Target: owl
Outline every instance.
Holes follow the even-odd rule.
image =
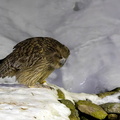
[[[4,77],[8,76],[9,77],[16,76],[16,80],[21,84],[23,84],[27,86],[33,86],[39,83],[39,84],[43,84],[45,81],[45,80],[54,70],[59,68],[63,66],[66,61],[66,60],[70,54],[70,52],[68,48],[67,47],[56,40],[52,38],[48,37],[33,37],[35,38],[30,38],[23,41],[19,43],[13,48],[13,52],[11,53],[7,56],[4,59],[0,60],[0,77],[4,78]]]

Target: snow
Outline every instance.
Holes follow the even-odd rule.
[[[65,105],[61,104],[60,103],[57,99],[57,96],[56,91],[52,90],[50,90],[42,88],[36,89],[38,88],[34,88],[28,89],[30,88],[19,88],[9,87],[9,89],[6,87],[4,87],[0,89],[0,96],[1,94],[0,101],[0,118],[6,120],[27,120],[64,120],[69,120],[68,117],[70,115],[70,111]]]
[[[118,98],[119,95],[120,97],[120,93],[115,94],[110,96],[108,96],[102,99],[98,97],[98,96],[94,94],[76,93],[72,93],[67,91],[62,88],[55,86],[51,86],[55,89],[38,88],[24,88],[18,85],[15,85],[15,87],[13,86],[2,86],[0,89],[0,118],[6,120],[29,120],[69,120],[68,116],[72,113],[71,112],[69,108],[68,108],[63,104],[58,101],[61,98],[58,98],[56,90],[57,89],[59,88],[64,94],[66,99],[73,101],[84,100],[90,100],[94,103],[99,105],[107,102],[115,102],[120,103],[120,101]]]
[[[0,58],[3,58],[11,52],[14,45],[19,42],[30,37],[41,36],[53,37],[70,48],[71,54],[66,63],[61,69],[57,70],[49,76],[48,81],[66,89],[66,90],[74,92],[98,93],[101,91],[110,90],[120,86],[120,66],[119,68],[120,62],[120,14],[119,16],[120,10],[119,6],[120,2],[119,0],[80,0],[49,0],[51,1],[45,0],[22,0],[18,1],[14,0],[9,1],[7,0],[0,0],[0,51]],[[0,83],[17,83],[14,78],[6,78],[4,79],[0,79]]]

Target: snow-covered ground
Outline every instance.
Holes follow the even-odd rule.
[[[69,120],[68,116],[72,113],[71,112],[69,108],[68,108],[63,104],[58,101],[59,99],[56,90],[59,87],[53,86],[51,86],[55,88],[51,90],[50,89],[42,88],[22,88],[18,85],[15,86],[17,87],[7,86],[1,86],[0,89],[0,119],[3,120]],[[90,94],[80,93],[81,94],[76,93],[72,93],[64,90],[63,88],[59,88],[60,89],[61,89],[64,94],[66,99],[73,101],[84,100],[89,100],[96,104],[102,104],[108,102],[115,102],[120,103],[120,101],[118,98],[119,95],[120,97],[120,93],[115,94],[104,98],[103,99],[94,94],[95,95]]]
[[[49,76],[48,81],[55,84],[65,88],[70,91],[75,92],[97,93],[106,90],[110,90],[116,87],[120,87],[120,6],[120,0],[33,0],[9,0],[0,0],[0,58],[2,59],[11,52],[14,45],[19,42],[27,38],[37,36],[45,36],[52,37],[56,39],[70,48],[71,54],[63,68],[54,72],[54,73]],[[7,78],[3,79],[0,79],[0,83],[9,82],[14,82],[15,78]]]
[[[9,89],[4,87],[0,89],[0,96],[1,94],[0,101],[0,119],[5,120],[69,120],[68,117],[70,115],[70,111],[65,105],[61,104],[60,103],[57,99],[57,95],[55,91],[53,90],[45,89],[41,88],[37,89],[35,88],[31,89],[27,88],[9,88]]]

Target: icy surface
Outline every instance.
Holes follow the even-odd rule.
[[[50,77],[49,75],[48,81],[55,84],[65,88],[70,91],[76,92],[97,93],[101,91],[114,89],[116,87],[120,87],[120,13],[120,1],[118,0],[33,0],[9,0],[0,0],[0,58],[3,58],[12,51],[12,47],[17,43],[29,37],[40,36],[45,36],[52,37],[58,40],[70,48],[71,54],[65,66],[61,69],[55,71]],[[1,83],[8,82],[13,82],[14,84],[15,78],[10,79],[6,78],[4,80],[0,79]]]

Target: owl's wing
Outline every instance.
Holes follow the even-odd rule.
[[[30,56],[24,56],[26,55],[20,56],[18,58],[18,54],[16,55],[10,54],[10,55],[5,58],[6,59],[0,60],[2,61],[0,65],[0,77],[5,78],[3,77],[9,76],[11,77],[15,75],[16,73],[17,72],[21,70],[21,71],[26,69],[30,67],[32,67],[36,64],[38,63],[42,63],[43,58],[39,55],[38,57],[36,54],[34,54]]]
[[[27,56],[23,56],[21,57],[16,60],[15,61],[13,65],[13,67],[17,70],[21,70],[25,69],[29,67],[33,67],[35,64],[39,62],[39,64],[42,60],[42,57],[40,56],[38,56],[34,54],[35,55]]]
[[[33,43],[32,45],[28,45],[31,44],[31,43],[27,41],[27,43],[23,45],[23,43],[22,42],[17,45],[19,46],[15,46],[13,52],[10,54],[5,58],[0,66],[0,73],[4,76],[14,76],[17,71],[26,69],[30,67],[33,67],[38,61],[40,64],[43,58],[44,54],[42,46],[39,45],[39,46],[35,43]],[[35,44],[36,44],[35,46],[34,44]]]
[[[34,38],[29,38],[31,39],[28,39],[19,43],[15,46],[14,45],[14,50],[12,54],[11,55],[11,60],[12,58],[14,62],[13,63],[13,67],[15,67],[17,69],[24,69],[26,67],[31,67],[37,63],[39,60],[39,62],[43,59],[44,55],[44,52],[42,42],[39,41]],[[15,57],[12,57],[13,56]]]

